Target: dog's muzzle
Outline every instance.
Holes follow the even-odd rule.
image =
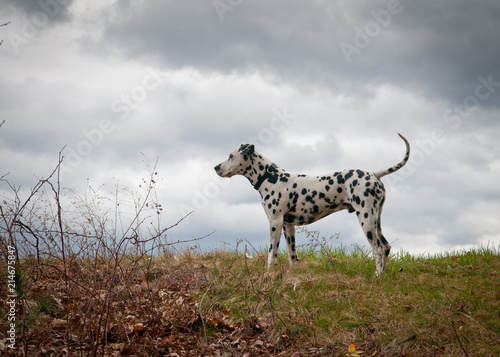
[[[214,169],[219,176],[223,176],[221,174],[221,164],[220,164],[216,166],[215,165]]]

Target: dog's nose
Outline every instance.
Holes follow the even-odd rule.
[[[215,165],[214,170],[218,173],[220,169],[220,164],[216,166]]]

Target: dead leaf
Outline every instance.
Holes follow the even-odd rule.
[[[66,329],[67,325],[66,320],[60,319],[54,319],[52,322],[52,327],[56,330],[62,330]]]
[[[252,346],[257,349],[261,349],[264,345],[263,341],[262,341],[258,339],[253,342]]]
[[[136,317],[133,315],[128,315],[127,317],[126,315],[126,319],[125,317],[127,323],[130,325],[132,325],[135,320]]]
[[[142,323],[135,323],[137,324],[133,325],[133,331],[136,332],[144,331],[148,328]]]

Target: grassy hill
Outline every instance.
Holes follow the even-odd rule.
[[[205,253],[186,252],[153,257],[146,255],[126,255],[105,258],[69,256],[64,260],[46,257],[37,262],[34,258],[16,262],[16,341],[14,350],[8,347],[9,307],[5,303],[1,313],[0,347],[2,355],[75,355],[202,356],[254,356],[265,355],[290,356],[500,356],[500,258],[498,249],[490,248],[419,257],[401,253],[391,256],[386,275],[374,279],[375,264],[369,253],[357,248],[349,253],[323,246],[319,249],[302,249],[300,263],[291,270],[283,253],[277,267],[267,271],[265,252],[253,252],[253,257],[233,251],[216,251]],[[1,299],[9,294],[6,274],[2,274]],[[1,272],[7,272],[7,262],[1,261]]]
[[[366,356],[500,356],[500,248],[492,247],[428,256],[414,256],[401,252],[391,255],[385,275],[375,279],[375,264],[369,251],[335,249],[317,232],[305,232],[310,242],[299,250],[300,262],[291,269],[284,254],[279,255],[279,264],[269,271],[266,266],[267,253],[246,249],[250,242],[239,241],[234,249],[202,252],[191,249],[179,251],[179,245],[192,245],[204,237],[181,242],[171,242],[168,231],[182,221],[165,228],[162,222],[162,206],[157,199],[158,172],[147,163],[147,174],[137,190],[123,189],[117,183],[114,192],[107,193],[89,184],[80,191],[61,192],[59,164],[49,177],[41,180],[30,190],[23,190],[0,177],[0,181],[8,191],[0,196],[0,356]],[[244,242],[246,250],[237,249]]]

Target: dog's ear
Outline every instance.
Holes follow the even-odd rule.
[[[254,145],[248,144],[242,144],[239,149],[239,153],[246,155],[250,155],[254,153],[255,147],[254,149]]]

